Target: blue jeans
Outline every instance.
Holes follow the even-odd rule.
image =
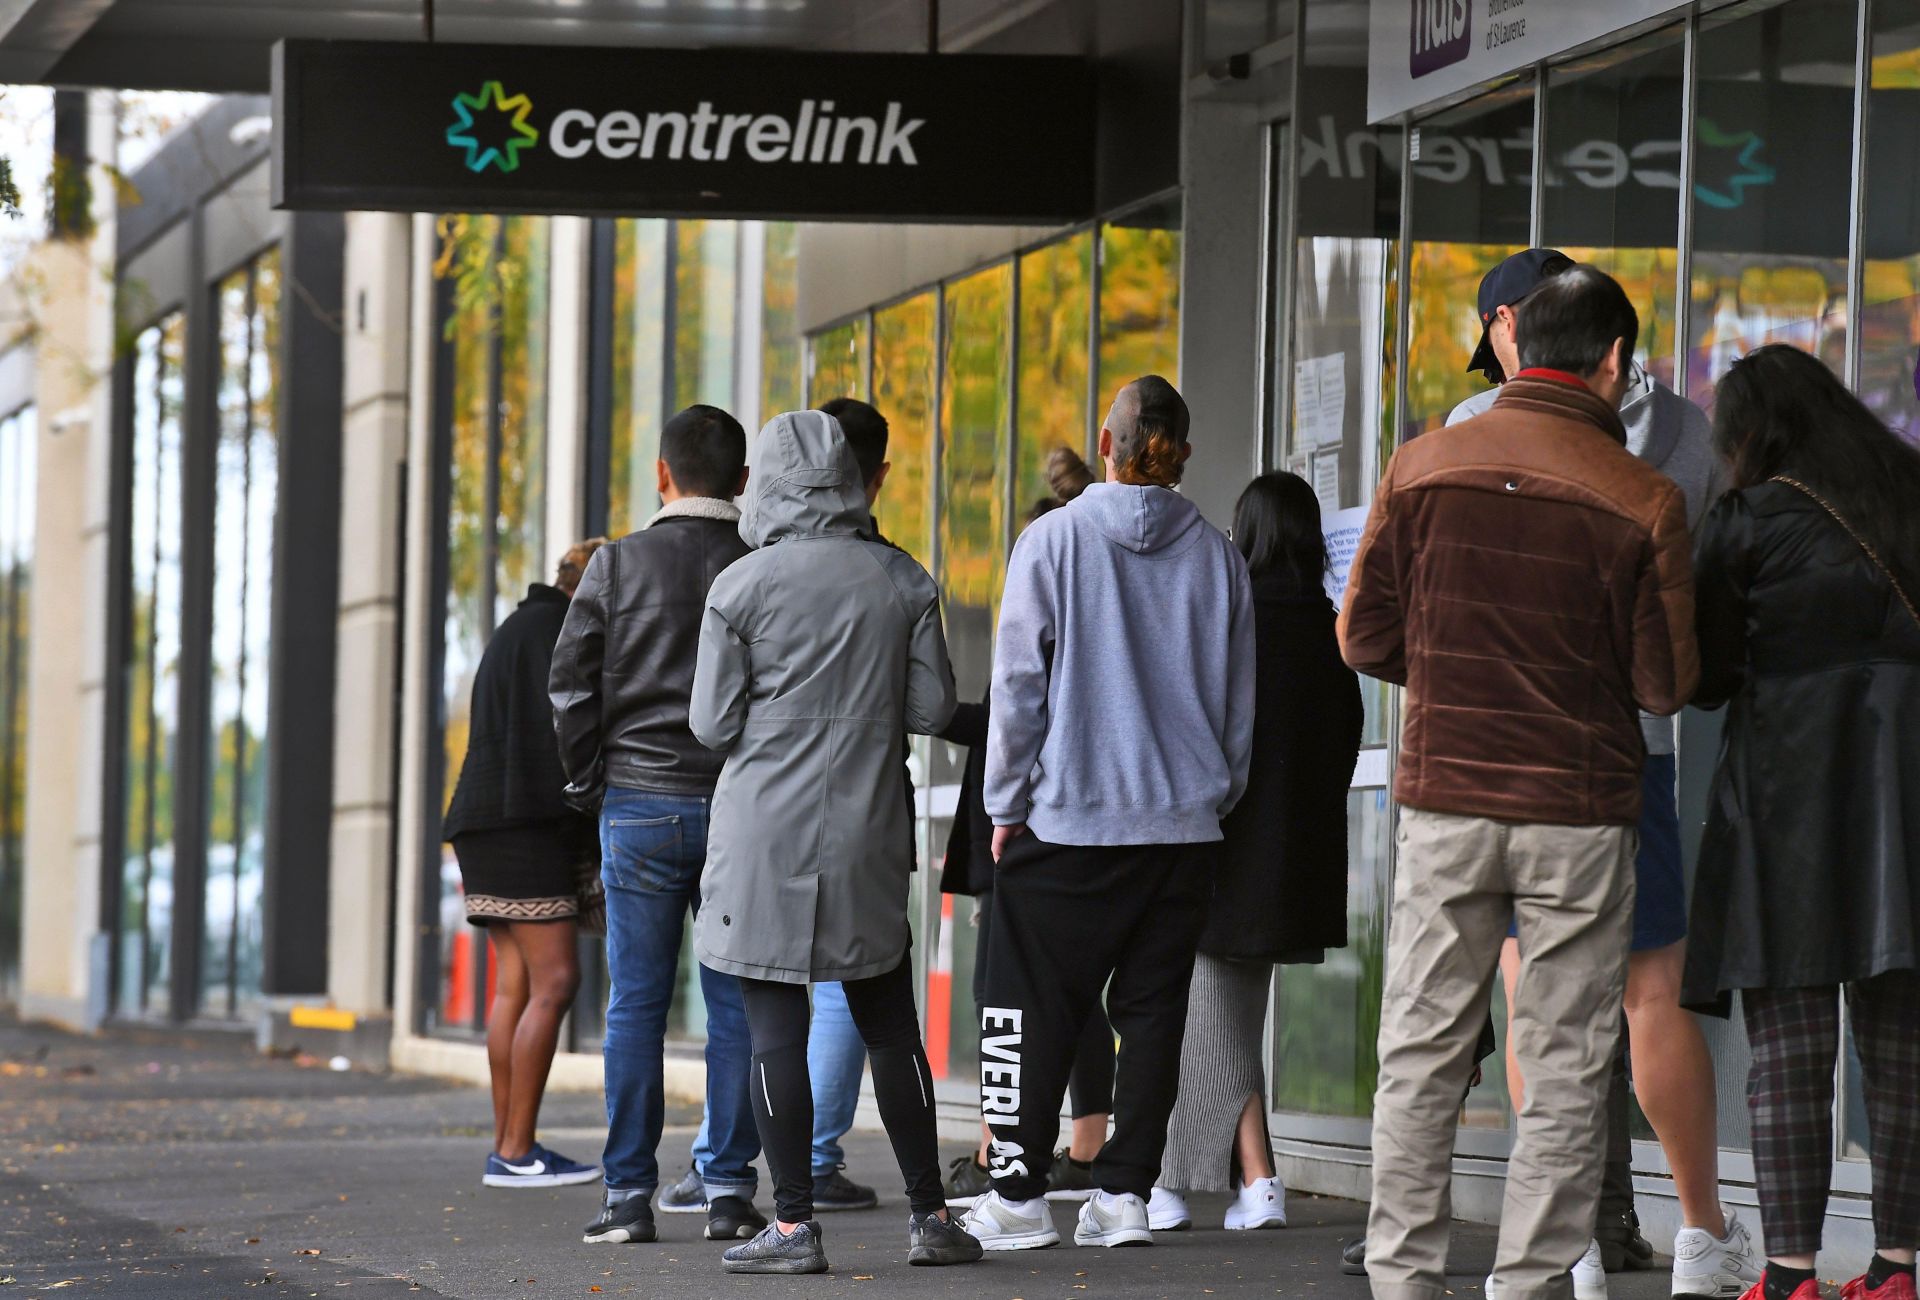
[[[658,1185],[657,1149],[664,1124],[663,1051],[667,1017],[677,978],[682,937],[688,915],[697,909],[708,836],[709,798],[609,787],[601,814],[602,873],[607,897],[609,997],[603,1050],[610,1133],[602,1162],[607,1187],[651,1193]],[[709,1200],[728,1194],[751,1198],[757,1187],[758,1136],[748,1094],[752,1048],[737,979],[700,967],[707,1017],[706,1151],[695,1155]]]
[[[853,1126],[865,1062],[865,1046],[853,1022],[842,987],[836,981],[814,985],[808,1057],[814,1104],[814,1129],[812,1141],[812,1171],[817,1178],[829,1175],[845,1161],[839,1141]],[[696,1166],[704,1169],[711,1152],[710,1119],[704,1119],[691,1152]]]

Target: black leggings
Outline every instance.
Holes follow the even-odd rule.
[[[909,953],[887,974],[842,983],[851,1015],[868,1050],[878,1108],[905,1181],[907,1197],[914,1213],[933,1213],[946,1205],[940,1177],[933,1089],[914,1002],[912,966]],[[812,1219],[812,1161],[813,1103],[806,1055],[810,1016],[806,985],[740,978],[753,1049],[752,1103],[773,1183],[778,1219],[791,1223]]]

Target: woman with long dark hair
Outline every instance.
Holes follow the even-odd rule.
[[[1920,894],[1920,541],[1920,453],[1890,432],[1815,357],[1772,344],[1736,363],[1719,385],[1714,432],[1735,484],[1702,528],[1696,566],[1702,707],[1730,706],[1693,898],[1685,993],[1688,1004],[1725,1015],[1738,989],[1753,1055],[1748,1087],[1755,1167],[1768,1263],[1749,1300],[1818,1300],[1813,1269],[1831,1183],[1833,1101],[1843,987],[1860,1060],[1870,1141],[1877,1254],[1843,1293],[1848,1300],[1914,1300],[1914,1248],[1920,1240]]]
[[[1363,709],[1358,677],[1342,660],[1335,632],[1335,610],[1324,587],[1329,562],[1318,500],[1302,477],[1275,472],[1253,479],[1236,504],[1231,536],[1247,563],[1254,603],[1257,690],[1247,794],[1221,824],[1224,835],[1190,990],[1178,1099],[1170,1119],[1166,1157],[1148,1209],[1151,1228],[1186,1228],[1193,1222],[1181,1191],[1233,1191],[1223,1226],[1230,1230],[1281,1227],[1286,1223],[1284,1186],[1274,1170],[1265,1119],[1264,1020],[1274,964],[1316,963],[1347,942],[1347,796],[1362,735]]]

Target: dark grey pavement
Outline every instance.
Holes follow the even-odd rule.
[[[1339,1273],[1338,1247],[1361,1230],[1363,1205],[1295,1194],[1286,1231],[1227,1234],[1217,1229],[1225,1196],[1195,1198],[1201,1231],[1158,1235],[1153,1249],[1110,1251],[1074,1249],[998,1254],[971,1268],[918,1270],[904,1266],[904,1209],[883,1137],[858,1133],[849,1145],[850,1174],[884,1188],[880,1210],[822,1216],[833,1274],[805,1279],[735,1278],[718,1272],[718,1245],[699,1239],[704,1217],[661,1214],[662,1244],[584,1247],[578,1232],[598,1208],[596,1187],[508,1192],[478,1185],[492,1124],[484,1091],[430,1079],[333,1072],[318,1063],[262,1059],[240,1038],[123,1030],[95,1039],[0,1023],[0,1300],[112,1293],[158,1300],[327,1295],[494,1297],[621,1295],[648,1297],[994,1297],[999,1299],[1293,1295],[1362,1300],[1366,1282]],[[556,1093],[543,1113],[543,1140],[578,1159],[596,1158],[605,1128],[598,1097]],[[1459,1294],[1472,1300],[1492,1259],[1491,1231],[1461,1224],[1454,1253]],[[695,1114],[672,1115],[662,1163],[671,1174],[684,1166]],[[1653,1300],[1666,1294],[1664,1274],[1614,1278],[1613,1300]],[[1062,1206],[1055,1219],[1070,1242],[1071,1210]]]

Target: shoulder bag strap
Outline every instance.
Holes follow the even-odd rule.
[[[1795,489],[1807,496],[1827,512],[1847,533],[1888,581],[1915,623],[1920,625],[1920,610],[1905,590],[1893,572],[1876,551],[1848,522],[1832,504],[1806,484],[1786,475],[1775,475],[1770,481],[1782,483]]]

